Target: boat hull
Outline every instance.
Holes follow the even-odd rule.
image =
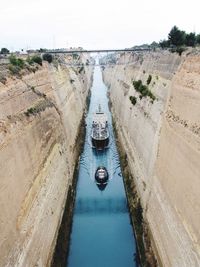
[[[106,148],[107,146],[108,148],[109,141],[109,137],[105,139],[101,140],[93,139],[95,138],[91,137],[92,141],[92,146],[98,150],[102,150]]]

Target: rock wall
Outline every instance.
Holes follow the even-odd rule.
[[[92,80],[92,70],[89,66],[81,70],[66,67],[63,60],[54,64],[45,63],[35,72],[26,71],[19,77],[8,77],[4,84],[0,83],[0,214],[0,266],[4,267],[19,266],[25,267],[34,266],[48,266],[51,260],[69,186],[72,182],[74,168],[77,157],[76,141],[81,120],[85,109],[86,99]]]
[[[127,153],[128,163],[134,178],[143,207],[144,215],[149,227],[155,252],[161,266],[181,266],[200,266],[200,232],[198,228],[200,217],[199,209],[200,205],[200,100],[200,53],[193,51],[181,56],[166,52],[155,52],[137,53],[126,58],[125,62],[131,63],[126,66],[120,65],[113,67],[106,67],[103,71],[104,80],[109,88],[113,114],[122,145]],[[153,101],[148,97],[140,98],[131,81],[141,79],[143,84],[147,84],[148,75],[152,75],[152,79],[148,87],[157,99]],[[132,104],[129,98],[131,96],[136,97],[136,105]],[[124,62],[124,55],[118,61]]]

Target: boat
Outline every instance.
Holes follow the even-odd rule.
[[[103,112],[101,111],[101,107],[99,104],[99,110],[94,114],[93,118],[91,136],[92,146],[98,150],[102,150],[107,147],[108,147],[109,141],[109,137],[108,122],[107,115]]]
[[[102,166],[99,166],[96,171],[95,174],[95,179],[98,184],[107,184],[108,180],[109,177],[108,172],[106,168]]]

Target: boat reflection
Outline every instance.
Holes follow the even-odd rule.
[[[104,191],[108,183],[107,182],[105,183],[96,183],[96,184],[100,191]]]

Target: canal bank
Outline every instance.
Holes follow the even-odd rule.
[[[123,147],[118,134],[117,133],[117,127],[113,117],[113,127],[115,135],[120,161],[124,182],[125,189],[128,202],[129,211],[132,225],[134,232],[136,240],[137,247],[138,253],[138,260],[142,266],[148,266],[154,267],[158,266],[154,253],[149,229],[144,217],[143,210],[141,203],[140,198],[137,191],[134,177],[132,176],[128,162],[127,156],[126,152]],[[112,104],[110,101],[110,105],[112,108]]]
[[[68,191],[65,205],[64,210],[57,237],[55,248],[52,259],[51,263],[51,267],[66,266],[69,250],[70,238],[72,223],[74,205],[76,194],[76,190],[80,160],[80,155],[83,151],[86,132],[85,122],[85,118],[89,108],[91,95],[91,90],[89,90],[86,99],[86,105],[85,110],[80,123],[78,132],[76,140],[76,151],[75,160],[76,164],[74,170],[72,181],[72,183],[69,187]],[[93,75],[91,78],[91,85],[92,87],[93,79]]]
[[[76,152],[75,161],[77,162],[74,171],[72,182],[68,189],[67,197],[62,218],[62,219],[58,233],[58,236],[56,242],[55,249],[52,260],[51,265],[51,267],[66,266],[69,249],[70,235],[71,233],[72,221],[74,205],[76,193],[76,188],[78,175],[79,165],[79,156],[81,153],[83,149],[85,134],[85,113],[83,116],[80,124],[76,141]],[[90,90],[89,92],[87,102],[89,101],[90,94]]]

